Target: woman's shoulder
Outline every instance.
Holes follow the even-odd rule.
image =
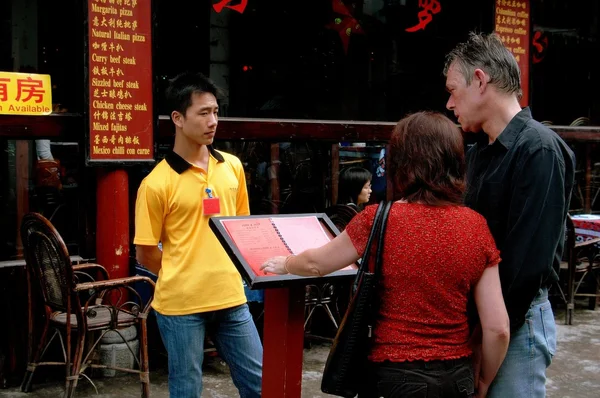
[[[461,216],[470,221],[475,221],[479,223],[486,224],[486,221],[484,217],[480,214],[474,210],[466,206],[455,206],[455,211]]]
[[[486,224],[485,218],[475,211],[465,206],[458,205],[435,207],[425,205],[404,203],[402,202],[394,202],[392,209],[398,212],[408,212],[415,215],[418,213],[425,213],[429,214],[435,212],[441,215],[444,214],[451,217],[464,220],[465,222],[474,223],[482,225]],[[364,207],[364,210],[360,213],[366,213],[362,216],[369,216],[372,218],[376,212],[379,204],[372,204]]]
[[[463,226],[467,229],[474,228],[487,228],[487,223],[484,217],[475,211],[463,205],[453,205],[437,207],[427,206],[422,205],[420,206],[396,206],[401,211],[406,211],[411,212],[414,217],[420,214],[427,215],[427,218],[442,219]]]

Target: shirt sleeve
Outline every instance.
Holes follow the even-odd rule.
[[[157,190],[149,186],[145,179],[139,187],[137,195],[135,211],[135,231],[134,244],[141,245],[156,246],[160,242],[164,218],[166,211],[166,203],[164,199]]]
[[[371,205],[366,207],[363,211],[354,216],[345,229],[345,231],[348,235],[358,254],[362,257],[364,253],[378,205]]]
[[[542,148],[527,156],[518,168],[521,172],[515,175],[507,223],[507,236],[501,247],[502,259],[499,270],[507,309],[515,326],[519,326],[524,320],[531,303],[551,270],[559,241],[563,233],[566,207],[565,182],[565,166],[554,151]]]
[[[249,203],[247,187],[244,168],[240,161],[236,168],[236,174],[238,182],[238,186],[236,202],[236,216],[243,216],[250,215]]]
[[[498,265],[501,261],[500,252],[497,247],[489,229],[487,225],[484,220],[483,224],[481,238],[482,236],[482,246],[483,252],[485,256],[485,268]]]
[[[53,157],[51,150],[51,141],[49,140],[43,139],[45,140],[35,140],[36,149],[37,155],[38,158],[42,160],[54,160]]]

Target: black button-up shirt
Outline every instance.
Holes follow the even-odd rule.
[[[525,316],[539,289],[557,280],[564,243],[565,223],[574,181],[574,154],[561,138],[553,131],[532,119],[529,109],[525,108],[515,116],[493,143],[489,144],[487,135],[480,133],[480,139],[467,153],[467,189],[465,204],[484,216],[501,254],[499,271],[505,301],[511,322],[511,329],[516,331],[524,322]]]

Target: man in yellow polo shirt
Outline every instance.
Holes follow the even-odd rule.
[[[218,352],[230,367],[232,377],[241,397],[260,397],[262,376],[262,346],[248,307],[240,275],[208,225],[208,221],[211,215],[232,216],[250,214],[244,170],[240,160],[231,154],[216,151],[212,146],[218,122],[217,87],[202,74],[184,73],[171,80],[166,95],[176,133],[173,151],[164,158],[142,182],[138,191],[135,216],[135,239],[137,261],[158,275],[153,307],[156,311],[159,329],[168,354],[170,398],[200,398],[202,389],[202,365],[205,333],[209,329],[213,335]],[[156,246],[162,241],[162,251]]]

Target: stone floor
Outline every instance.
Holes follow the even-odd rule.
[[[563,314],[557,313],[558,333],[558,352],[548,372],[547,393],[548,398],[596,398],[600,396],[600,310],[594,311],[578,310],[575,315],[575,325],[565,327]],[[98,395],[87,381],[81,380],[77,389],[76,397],[121,398],[130,398],[139,397],[139,385],[135,376],[126,376],[122,377],[99,379],[94,380],[98,389]],[[304,352],[304,364],[302,394],[302,398],[312,398],[331,397],[319,391],[321,374],[328,351],[328,345],[316,345]],[[207,360],[204,380],[205,386],[203,397],[219,398],[239,396],[230,379],[227,368],[218,358]],[[22,398],[58,398],[62,396],[62,383],[56,381],[43,384],[35,384],[33,392],[29,394],[20,393],[17,387],[0,391],[0,397]],[[165,370],[156,370],[151,373],[152,389],[152,397],[168,397],[167,376]]]

